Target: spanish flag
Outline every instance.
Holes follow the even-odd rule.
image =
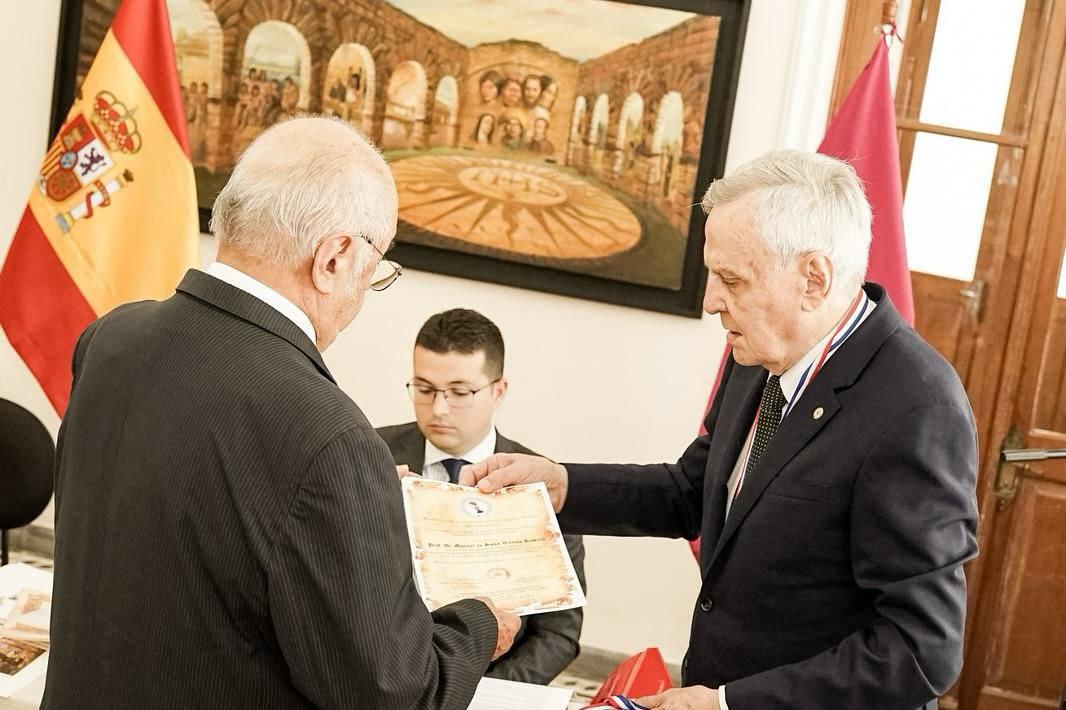
[[[71,358],[77,338],[89,323],[126,301],[167,298],[187,269],[198,264],[198,218],[194,175],[189,156],[181,94],[165,0],[123,0],[64,122],[43,160],[25,210],[0,273],[0,325],[61,417],[67,405],[71,386]]]

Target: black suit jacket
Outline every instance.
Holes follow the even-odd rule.
[[[486,676],[524,682],[547,684],[568,666],[579,654],[579,640],[583,617],[582,608],[522,617],[520,630],[511,649],[490,665]],[[377,431],[389,447],[397,464],[407,465],[412,472],[421,474],[424,466],[425,439],[415,422],[381,428]],[[564,539],[582,588],[586,588],[584,569],[584,547],[580,535],[564,535]],[[497,432],[496,453],[517,453],[533,455],[535,453],[520,444],[504,437]]]
[[[730,359],[705,424],[708,434],[695,440],[675,464],[643,466],[567,465],[571,483],[560,522],[570,532],[695,538],[702,535],[702,588],[695,605],[689,649],[683,666],[686,685],[725,686],[730,710],[773,710],[779,708],[917,708],[948,689],[960,673],[966,593],[962,564],[975,555],[977,448],[974,423],[966,395],[953,369],[902,320],[880,286],[865,287],[878,307],[823,368],[779,428],[725,519],[726,483],[745,441],[768,373],[762,367],[742,367]]]
[[[496,642],[496,619],[483,603],[467,599],[430,615],[414,587],[399,485],[389,451],[355,404],[337,387],[315,346],[293,323],[258,299],[201,272],[190,270],[172,298],[123,306],[89,326],[75,347],[73,395],[59,437],[56,495],[56,556],[51,650],[44,708],[465,708],[490,659]]]

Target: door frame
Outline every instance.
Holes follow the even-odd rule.
[[[1036,394],[1036,372],[1025,378],[1025,365],[1040,362],[1051,303],[1039,300],[1048,280],[1057,278],[1064,236],[1052,227],[1066,222],[1066,70],[1066,0],[1029,0],[1022,29],[1040,27],[1039,39],[1017,56],[996,165],[997,174],[1011,150],[1024,152],[1010,203],[997,202],[993,186],[982,241],[988,238],[988,222],[997,217],[1007,220],[1005,246],[989,256],[996,276],[980,313],[975,337],[983,342],[968,367],[967,391],[977,418],[980,464],[977,492],[980,520],[978,539],[981,555],[965,567],[969,584],[964,668],[957,689],[960,708],[973,707],[986,679],[992,635],[1010,524],[1010,506],[999,505],[996,490],[1000,451],[1014,426],[1027,434]],[[881,38],[873,29],[880,25],[884,3],[880,0],[848,0],[830,111],[832,117]],[[902,132],[927,128],[917,121],[918,106],[912,101],[928,71],[928,50],[924,65],[904,63],[896,93],[896,110]],[[931,48],[937,10],[941,0],[912,0],[907,27],[907,42]],[[1025,436],[1019,446],[1047,446],[1039,436]],[[1024,93],[1017,77],[1032,76]],[[982,267],[980,260],[974,277],[979,279]],[[911,148],[901,139],[901,152]]]

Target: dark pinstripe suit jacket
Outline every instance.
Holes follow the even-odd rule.
[[[466,708],[496,644],[496,621],[485,605],[469,599],[429,614],[414,588],[399,487],[390,453],[358,408],[335,384],[315,347],[295,325],[261,301],[202,272],[190,271],[170,300],[125,305],[89,326],[75,347],[73,395],[59,437],[56,500],[56,576],[45,708]]]
[[[520,630],[510,650],[489,666],[486,676],[530,683],[548,684],[577,657],[580,648],[579,641],[584,611],[579,608],[522,617]],[[421,474],[424,466],[425,450],[425,438],[415,422],[380,428],[378,432],[389,447],[397,464],[407,465],[412,472]],[[585,554],[581,535],[565,535],[564,539],[581,586],[585,590],[584,558]],[[531,450],[497,433],[496,453],[510,453],[535,454]]]

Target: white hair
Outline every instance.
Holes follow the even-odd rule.
[[[259,135],[241,155],[228,181],[215,200],[210,227],[222,243],[262,262],[293,267],[310,256],[322,241],[333,234],[365,235],[383,251],[396,234],[397,194],[390,170],[376,148],[353,127],[338,119],[305,116],[278,123]],[[371,257],[366,253],[359,262],[364,263]]]
[[[847,290],[858,288],[864,280],[869,254],[872,218],[871,209],[860,180],[854,169],[844,161],[816,153],[796,150],[785,150],[768,153],[740,167],[729,176],[712,183],[701,202],[707,214],[716,207],[746,199],[751,199],[755,229],[778,259],[778,266],[783,267],[793,258],[809,251],[825,251],[834,267],[837,279]]]

